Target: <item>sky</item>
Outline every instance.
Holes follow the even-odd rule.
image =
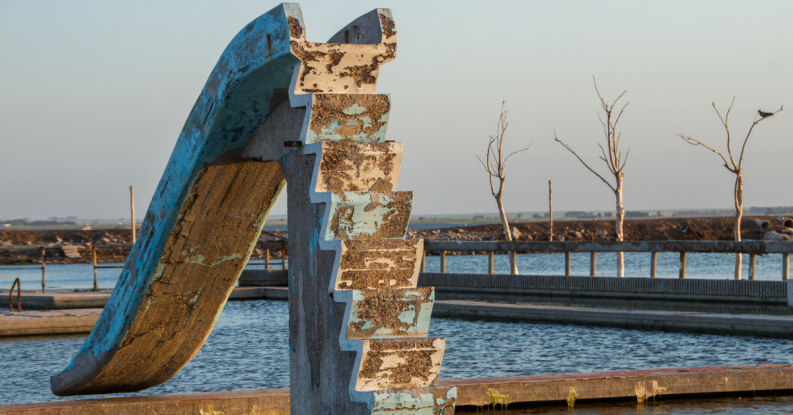
[[[614,209],[615,201],[612,191],[554,140],[554,132],[603,175],[608,174],[597,145],[604,142],[593,75],[605,99],[611,101],[627,89],[621,102],[630,103],[621,121],[622,149],[631,151],[625,170],[624,202],[627,210],[731,208],[734,177],[706,148],[688,146],[676,134],[688,134],[724,151],[727,135],[710,103],[724,111],[736,97],[729,124],[735,141],[742,142],[758,110],[773,111],[786,104],[789,108],[757,125],[749,141],[743,165],[745,206],[793,206],[789,180],[793,147],[793,2],[789,1],[421,1],[398,0],[382,1],[300,1],[309,41],[324,42],[347,22],[377,7],[391,7],[399,36],[398,58],[382,67],[377,92],[391,94],[393,105],[387,138],[405,144],[398,190],[414,191],[414,215],[497,212],[485,173],[475,156],[484,156],[489,135],[495,133],[502,100],[506,101],[509,122],[504,149],[517,149],[533,144],[529,151],[514,156],[508,166],[504,200],[507,211],[546,211],[548,179],[553,181],[555,211]],[[83,218],[129,218],[129,186],[135,186],[137,216],[142,218],[189,112],[226,44],[249,22],[278,4],[265,1],[22,1],[0,0],[0,219],[76,216]],[[285,195],[272,212],[286,214]]]

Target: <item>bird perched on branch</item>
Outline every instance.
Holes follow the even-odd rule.
[[[764,118],[775,115],[773,114],[775,113],[762,112],[764,111],[758,110],[759,115],[763,118]]]

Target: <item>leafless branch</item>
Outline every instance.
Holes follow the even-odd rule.
[[[756,115],[751,127],[743,143],[739,159],[737,168],[740,169],[742,164],[742,161],[746,145],[747,142],[751,134],[754,127],[762,121],[771,116],[775,115],[784,109],[781,105],[780,109],[775,112],[771,113],[771,115],[767,115],[762,117],[758,120],[757,118],[759,115]],[[761,112],[758,110],[758,114]]]
[[[726,159],[720,152],[709,146],[705,144],[700,141],[689,136],[685,136],[682,134],[678,134],[679,138],[680,137],[687,143],[694,146],[701,146],[711,151],[721,157],[724,163],[724,167],[731,171],[733,171],[729,165]]]
[[[564,147],[571,153],[590,171],[598,177],[614,192],[616,192],[616,189],[598,173],[589,166],[572,148],[560,140],[558,138],[555,129],[554,134],[555,141],[559,142]],[[602,145],[601,148],[602,151]]]

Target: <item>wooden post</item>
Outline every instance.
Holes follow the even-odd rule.
[[[571,254],[568,250],[565,253],[565,276],[571,276]]]
[[[596,274],[596,254],[598,254],[594,251],[590,253],[590,276],[595,278]]]
[[[93,270],[94,278],[93,291],[98,291],[97,274],[97,253],[96,246],[92,246],[93,256]]]
[[[266,248],[265,253],[265,270],[269,270],[270,268],[270,249],[268,248]]]
[[[749,280],[755,280],[756,260],[756,255],[754,254],[750,254],[749,275]]]
[[[426,272],[426,250],[422,250],[422,254],[421,271],[422,273]]]
[[[786,253],[782,255],[782,280],[786,282],[789,278],[789,258],[790,254]]]
[[[46,248],[42,246],[42,292],[46,291],[45,290],[45,279],[46,259]]]
[[[680,252],[680,263],[679,278],[684,280],[685,276],[686,258],[686,252],[682,251],[684,252]]]
[[[131,219],[131,223],[132,241],[133,245],[136,241],[136,229],[135,218],[134,195],[134,191],[133,186],[130,186],[130,197]]]
[[[657,252],[652,252],[651,255],[651,278],[656,278],[657,262]]]
[[[549,237],[549,241],[553,242],[553,219],[552,198],[552,183],[550,179],[549,181],[549,214],[550,224]]]
[[[491,274],[491,276],[494,272],[494,253],[495,252],[491,251],[489,253],[489,274]]]
[[[446,251],[442,251],[441,254],[441,268],[440,272],[443,273],[447,272],[446,271]]]
[[[282,247],[281,251],[282,255],[282,269],[286,269],[287,254],[287,250],[285,246],[283,245],[283,241],[282,243]]]

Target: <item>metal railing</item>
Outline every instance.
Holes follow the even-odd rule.
[[[261,241],[257,243],[257,246],[265,250],[265,261],[263,264],[255,263],[249,265],[264,265],[266,270],[270,270],[270,265],[280,265],[282,269],[286,269],[287,253],[287,240],[282,239],[275,241]],[[280,262],[271,262],[271,249],[276,250],[280,250],[281,254]]]
[[[11,251],[15,250],[19,251],[32,250],[36,250],[40,249],[42,254],[41,264],[32,264],[29,266],[4,266],[0,267],[0,271],[13,270],[30,270],[41,269],[42,273],[42,292],[46,291],[45,290],[46,260],[46,247],[42,246],[31,246],[27,247],[0,247],[0,250],[7,250]]]
[[[124,265],[98,265],[97,256],[97,249],[114,248],[128,247],[132,247],[134,244],[118,244],[114,245],[95,245],[92,247],[93,261],[93,286],[92,291],[99,291],[98,287],[97,274],[97,269],[119,269],[124,268]]]
[[[524,241],[433,241],[425,240],[424,256],[428,252],[439,252],[441,257],[441,273],[446,272],[446,253],[451,251],[466,252],[488,252],[489,260],[489,273],[493,275],[494,267],[493,256],[495,252],[520,253],[565,253],[565,276],[571,276],[571,253],[590,253],[590,276],[596,276],[597,252],[638,252],[651,254],[651,278],[656,278],[657,256],[658,252],[678,252],[680,256],[679,278],[685,278],[686,253],[706,253],[749,254],[749,280],[755,280],[756,255],[777,254],[782,255],[782,280],[787,282],[790,272],[789,259],[793,249],[793,242],[765,241],[653,241],[631,242],[597,241],[544,242]],[[422,258],[421,271],[425,272],[426,258]]]
[[[22,312],[21,301],[21,283],[19,278],[16,278],[13,283],[9,292],[9,308],[10,312],[13,312],[13,291],[16,285],[17,291],[17,304],[18,312]]]

